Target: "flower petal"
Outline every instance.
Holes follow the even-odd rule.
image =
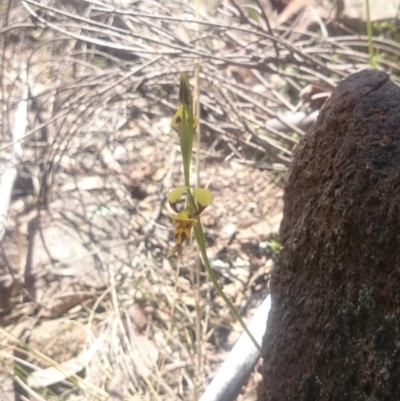
[[[183,259],[182,248],[181,244],[176,244],[168,253],[166,257],[169,258],[176,254],[178,258],[178,262],[181,264],[183,264]]]
[[[181,104],[175,113],[172,119],[171,124],[172,128],[174,128],[179,134],[180,125],[182,121],[183,115],[183,108],[184,108],[183,104]],[[196,116],[194,114],[193,117],[193,130],[195,130],[198,124],[198,120]],[[185,114],[188,121],[189,123],[189,119],[187,111]]]
[[[191,91],[187,76],[183,74],[180,74],[180,79],[179,98],[180,102],[186,106],[187,107],[191,107],[192,105],[192,100]]]
[[[172,257],[175,253],[177,253],[179,249],[181,246],[180,244],[176,244],[168,253],[166,257],[168,258]]]
[[[193,193],[194,191],[194,196],[199,205],[200,205],[204,208],[211,204],[213,200],[213,196],[210,190],[209,190],[205,188],[200,188],[196,187],[198,188],[194,188]]]
[[[175,222],[189,222],[193,223],[193,225],[197,223],[197,220],[195,219],[191,216],[189,208],[187,208],[183,210],[178,212],[178,213],[170,218]]]
[[[173,188],[169,193],[167,197],[167,198],[169,202],[175,204],[188,188],[189,187],[184,186],[180,186],[180,187]]]

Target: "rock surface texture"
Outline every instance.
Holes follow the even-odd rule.
[[[316,124],[298,146],[287,179],[284,198],[284,214],[280,232],[283,249],[271,279],[272,306],[263,348],[263,382],[259,394],[259,401],[347,401],[400,401],[400,137],[400,88],[391,82],[385,73],[367,70],[349,76],[339,84],[323,108]]]

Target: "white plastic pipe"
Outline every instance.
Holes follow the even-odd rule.
[[[243,333],[235,345],[212,381],[199,401],[233,401],[239,393],[241,388],[245,384],[260,356],[259,352],[249,338],[246,333]],[[259,307],[250,322],[248,328],[256,340],[260,345],[267,326],[267,320],[271,305],[271,298],[269,294]]]

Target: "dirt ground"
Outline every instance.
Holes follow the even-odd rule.
[[[181,162],[176,132],[171,132],[167,116],[158,126],[161,133],[153,134],[139,128],[140,120],[132,119],[127,128],[115,134],[113,141],[100,150],[109,157],[107,164],[90,170],[83,165],[89,156],[71,159],[57,174],[48,205],[38,216],[35,207],[28,214],[23,203],[27,188],[21,186],[21,195],[13,200],[7,233],[2,243],[3,261],[14,268],[21,263],[21,253],[27,256],[24,274],[27,290],[20,289],[17,280],[3,286],[2,323],[9,334],[26,340],[31,348],[41,351],[58,363],[68,361],[86,349],[97,349],[95,359],[88,360],[92,384],[101,388],[104,383],[98,383],[96,378],[109,381],[95,369],[107,370],[114,377],[118,372],[122,389],[129,388],[129,374],[120,366],[126,358],[141,387],[150,373],[176,391],[174,382],[180,382],[182,393],[173,396],[178,397],[188,393],[193,369],[193,349],[196,345],[195,330],[196,312],[193,280],[196,263],[196,247],[189,244],[184,250],[184,263],[177,278],[177,260],[164,258],[173,244],[173,230],[165,196],[171,188],[182,184]],[[281,176],[214,154],[203,143],[200,154],[200,182],[214,193],[214,203],[204,212],[202,220],[204,226],[210,260],[224,290],[244,317],[250,317],[266,295],[268,277],[275,255],[271,242],[277,236],[282,210]],[[200,309],[202,325],[202,376],[199,387],[203,389],[233,344],[240,330],[221,299],[216,296],[201,267]],[[35,357],[30,363],[43,367],[47,364]],[[156,366],[162,358],[163,366]]]
[[[28,104],[28,137],[25,141],[8,215],[6,232],[1,243],[1,338],[3,358],[1,363],[2,395],[19,399],[32,396],[34,390],[45,399],[112,399],[112,394],[130,399],[186,399],[200,393],[205,389],[241,332],[225,304],[216,294],[197,258],[196,246],[191,242],[184,248],[184,263],[178,271],[176,258],[166,259],[166,255],[174,243],[172,223],[166,197],[170,189],[183,184],[182,167],[178,137],[169,124],[176,106],[179,74],[169,71],[170,81],[161,87],[158,79],[149,87],[123,87],[123,98],[117,93],[123,86],[109,83],[110,71],[98,70],[98,75],[72,79],[70,65],[65,60],[60,87],[53,94],[54,74],[61,66],[49,62],[49,53],[36,45],[28,71],[31,99]],[[195,149],[192,167],[193,185],[207,186],[213,193],[215,199],[202,216],[210,260],[222,287],[246,321],[267,295],[267,282],[279,244],[277,238],[282,209],[282,166],[264,168],[256,151],[243,151],[252,156],[247,160],[240,156],[243,149],[231,140],[230,146],[204,124],[199,150]],[[19,80],[20,64],[11,62],[16,47],[23,46],[29,53],[32,40],[20,41],[7,47],[9,82],[6,89],[17,107],[24,83]],[[16,123],[17,108],[13,107],[3,125],[11,130]],[[254,393],[260,376],[255,373],[243,393]],[[167,107],[153,98],[163,94],[168,101]],[[200,270],[200,284],[196,291],[196,265]],[[6,164],[8,153],[6,140],[3,154]],[[101,91],[109,91],[110,97],[100,97]],[[88,85],[96,88],[94,93],[87,90]]]

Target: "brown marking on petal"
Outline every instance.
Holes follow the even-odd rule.
[[[177,202],[169,202],[170,206],[173,210],[174,211],[177,213],[179,213],[179,211],[177,207]]]
[[[178,116],[175,120],[175,122],[176,124],[180,124],[182,120],[180,116]]]
[[[193,214],[193,217],[197,217],[198,216],[204,211],[206,207],[203,207],[203,206],[199,204],[198,206],[198,210]]]
[[[182,234],[181,230],[177,229],[174,236],[175,238],[176,243],[179,244],[183,242],[182,238]]]
[[[185,75],[181,75],[180,77],[179,98],[180,102],[187,106],[188,108],[192,103],[190,86],[187,78]]]
[[[178,259],[180,263],[183,263],[182,253],[182,249],[181,245],[177,245],[176,253],[178,257]]]

